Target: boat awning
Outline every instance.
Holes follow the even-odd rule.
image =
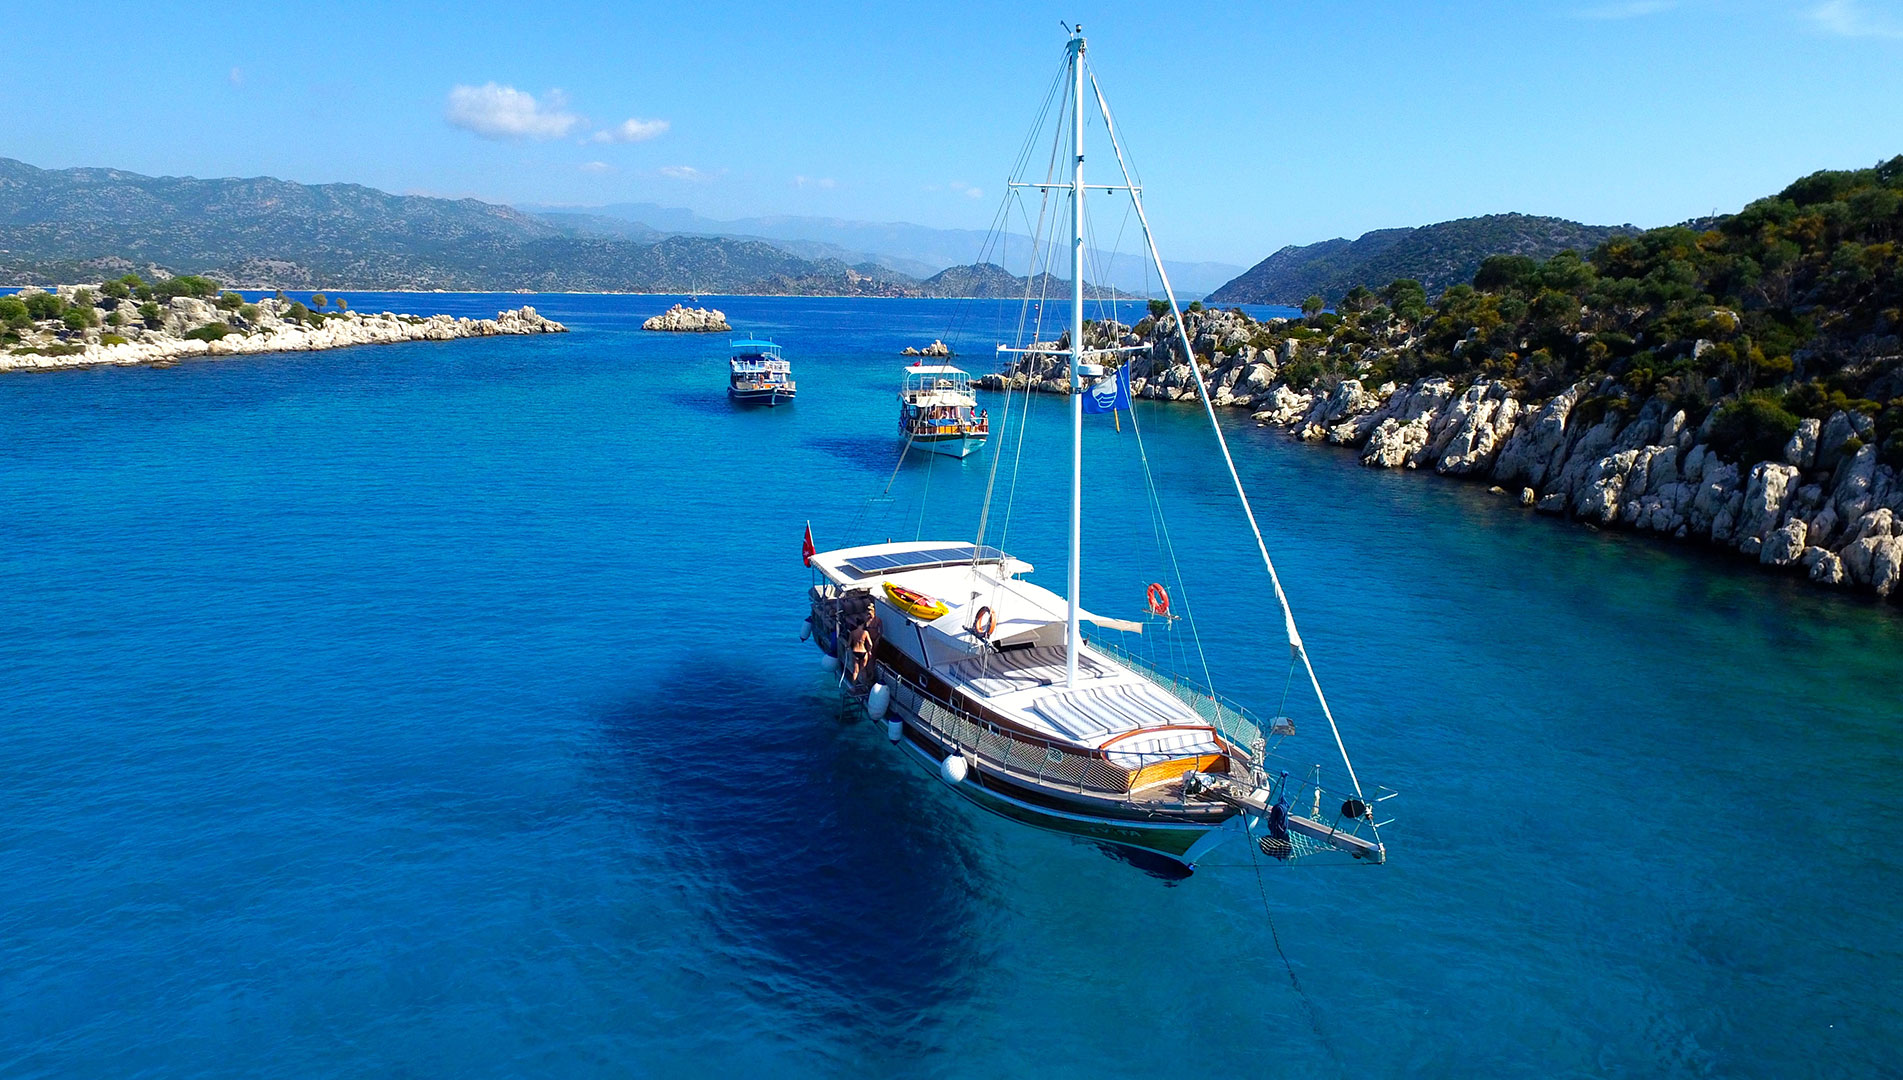
[[[909,375],[969,375],[965,370],[949,365],[910,365],[903,370]]]
[[[934,629],[951,636],[963,635],[975,622],[980,608],[990,608],[993,622],[990,641],[1002,645],[1033,638],[1047,628],[1065,628],[1068,622],[1068,609],[1063,599],[1047,591],[1015,588],[1015,583],[1006,583],[998,587],[987,589],[961,603],[952,597],[938,597],[952,606],[947,614],[929,624]],[[1142,623],[1101,616],[1086,610],[1080,612],[1080,620],[1103,627],[1139,633],[1144,629]]]
[[[974,395],[967,391],[951,389],[934,389],[921,391],[912,391],[905,394],[902,399],[908,404],[919,407],[935,407],[939,406],[968,407],[975,405],[976,400]]]

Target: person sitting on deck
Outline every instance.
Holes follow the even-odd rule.
[[[876,606],[868,600],[865,621],[853,631],[850,641],[850,650],[853,656],[853,664],[849,676],[849,683],[857,685],[869,667],[882,625],[876,613]]]

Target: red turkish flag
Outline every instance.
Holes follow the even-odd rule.
[[[812,557],[816,551],[809,522],[806,527],[802,545],[802,564],[810,567]]]

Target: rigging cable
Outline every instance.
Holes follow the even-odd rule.
[[[1185,350],[1191,371],[1242,508],[1256,540],[1276,597],[1284,615],[1287,638],[1293,654],[1300,657],[1307,671],[1320,708],[1329,725],[1357,798],[1365,799],[1338,728],[1295,624],[1286,596],[1242,484],[1199,367],[1182,318],[1140,200],[1133,195],[1133,201],[1153,261],[1176,320],[1177,335]],[[1092,72],[1091,83],[1104,118],[1111,143],[1128,183],[1129,172],[1111,122],[1109,106]],[[1380,843],[1377,830],[1374,841]]]

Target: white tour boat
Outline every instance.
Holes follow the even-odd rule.
[[[917,364],[906,367],[900,394],[899,434],[905,439],[908,448],[915,446],[931,452],[963,459],[982,447],[989,434],[989,415],[979,408],[968,373],[954,366]]]

